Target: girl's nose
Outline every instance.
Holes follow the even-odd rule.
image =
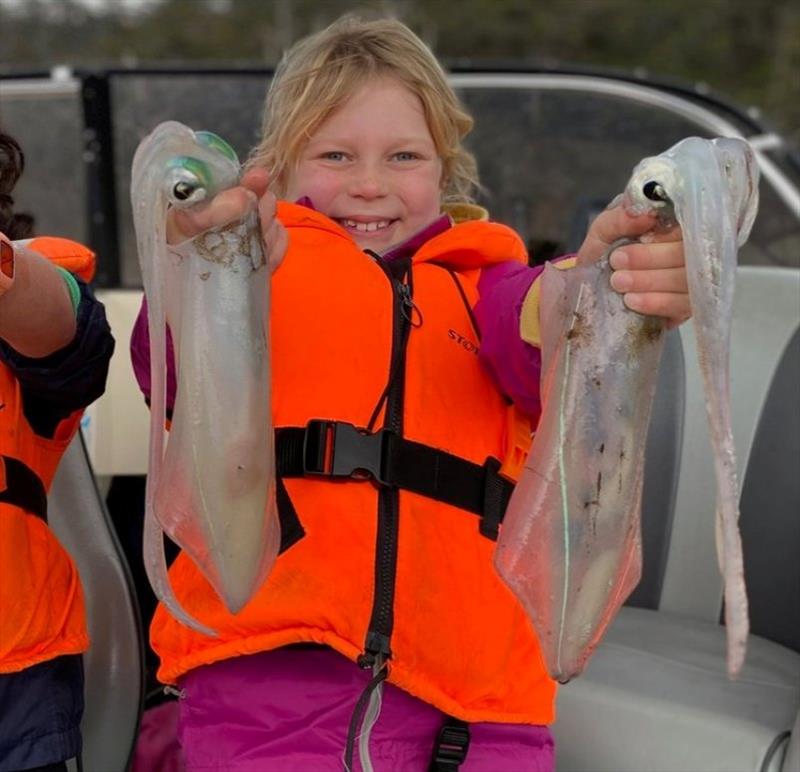
[[[386,181],[377,165],[364,163],[366,164],[360,164],[354,169],[349,184],[349,193],[354,197],[369,199],[379,198],[387,194]]]

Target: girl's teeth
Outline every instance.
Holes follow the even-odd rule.
[[[385,228],[389,225],[389,221],[378,221],[366,223],[345,219],[342,223],[347,227],[362,232],[371,232]]]

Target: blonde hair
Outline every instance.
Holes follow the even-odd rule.
[[[322,31],[300,40],[286,52],[277,68],[266,97],[262,127],[262,138],[247,162],[248,168],[265,167],[270,173],[273,189],[279,197],[285,193],[288,175],[298,160],[305,144],[317,128],[363,84],[374,77],[389,76],[402,83],[421,100],[428,126],[443,167],[443,200],[469,202],[479,185],[475,159],[460,143],[472,128],[473,120],[463,107],[447,81],[445,73],[430,50],[406,25],[395,19],[365,21],[347,14]]]

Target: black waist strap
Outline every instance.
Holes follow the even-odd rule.
[[[44,485],[38,475],[20,460],[7,456],[0,456],[0,463],[4,468],[5,487],[0,493],[0,503],[7,503],[21,508],[47,522],[47,495]]]
[[[388,430],[367,433],[348,423],[323,420],[311,420],[305,428],[286,427],[276,430],[276,452],[278,477],[293,477],[309,475],[371,479],[382,485],[404,489],[465,510],[481,517],[480,532],[487,537],[495,540],[513,488],[513,483],[499,475],[500,461],[491,457],[481,466],[441,450],[405,439]]]

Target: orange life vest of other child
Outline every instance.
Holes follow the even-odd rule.
[[[0,674],[16,672],[61,655],[84,652],[89,645],[81,586],[75,565],[48,527],[46,520],[46,496],[61,457],[78,428],[82,411],[77,411],[59,423],[52,439],[36,435],[25,417],[20,385],[9,368],[0,362]],[[86,281],[94,274],[94,253],[79,244],[65,239],[42,237],[25,242],[27,248],[43,255]]]
[[[271,321],[273,382],[272,403],[280,460],[295,451],[313,473],[282,478],[305,534],[281,554],[265,584],[239,614],[231,616],[191,560],[181,553],[169,572],[177,597],[188,612],[218,632],[217,638],[203,636],[176,621],[159,605],[150,638],[162,661],[158,677],[168,683],[197,666],[299,642],[323,643],[362,665],[371,661],[370,652],[390,653],[390,682],[463,720],[544,724],[552,721],[555,685],[546,675],[535,634],[519,603],[497,576],[491,562],[495,542],[481,534],[481,518],[461,507],[418,493],[460,460],[479,471],[489,458],[505,462],[520,426],[509,418],[511,409],[479,362],[472,314],[481,269],[504,260],[526,261],[526,248],[510,228],[486,222],[460,223],[432,238],[414,255],[408,272],[401,263],[389,265],[360,250],[344,230],[328,218],[300,205],[281,204],[277,215],[287,228],[291,246],[273,279]],[[326,475],[340,463],[358,466],[367,462],[340,458],[341,446],[358,440],[375,412],[374,429],[388,428],[394,435],[381,454],[388,467],[404,467],[411,483],[386,488],[366,479]],[[466,490],[476,480],[454,472],[450,481]],[[283,441],[288,435],[302,439],[293,452]]]

